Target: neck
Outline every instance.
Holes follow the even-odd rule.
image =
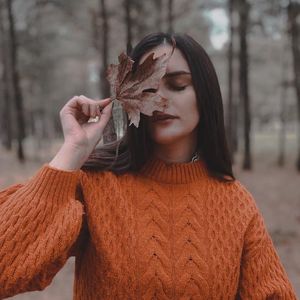
[[[196,150],[197,142],[196,134],[192,134],[194,135],[192,136],[185,137],[174,142],[170,144],[155,144],[154,147],[154,155],[163,161],[167,163],[183,163],[190,162]]]

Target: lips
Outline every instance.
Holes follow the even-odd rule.
[[[159,121],[171,119],[176,119],[177,117],[173,115],[161,113],[159,112],[154,112],[152,117],[151,118],[152,121]]]

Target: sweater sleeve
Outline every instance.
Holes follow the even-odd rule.
[[[262,216],[260,212],[257,208],[248,226],[245,234],[244,245],[241,264],[241,270],[239,286],[239,293],[237,299],[254,299],[291,300],[296,300],[296,296],[292,286],[278,256],[271,238],[267,230]]]
[[[42,290],[49,285],[57,272],[63,267],[69,256],[76,253],[78,241],[82,233],[83,216],[84,212],[83,204],[75,198],[76,187],[79,181],[81,170],[73,171],[65,171],[56,169],[45,164],[37,173],[24,184],[17,184],[4,189],[0,193],[0,299],[12,296],[27,291]]]

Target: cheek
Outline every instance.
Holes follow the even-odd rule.
[[[148,128],[150,135],[153,140],[158,143],[166,143],[171,142],[175,140],[180,137],[187,136],[192,133],[197,126],[200,119],[200,115],[197,107],[197,103],[195,95],[193,92],[191,92],[179,98],[174,100],[170,109],[170,110],[178,115],[180,119],[176,119],[168,124],[161,124],[149,123]]]
[[[181,119],[187,127],[191,128],[192,127],[196,127],[199,122],[200,118],[200,114],[198,110],[196,96],[193,90],[184,97],[184,101],[179,101],[177,102],[178,106],[178,111],[180,115]]]

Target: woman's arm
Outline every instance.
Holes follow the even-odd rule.
[[[238,294],[237,299],[273,299],[296,300],[296,296],[291,284],[278,256],[270,236],[268,233],[262,216],[258,209],[257,209],[249,224],[245,234],[243,253],[241,263],[241,270]]]
[[[14,185],[0,192],[0,299],[28,291],[42,290],[51,283],[54,276],[63,266],[70,255],[74,255],[77,251],[79,238],[83,232],[82,228],[84,211],[82,203],[76,199],[75,194],[81,171],[66,171],[53,168],[46,164],[25,184]]]

